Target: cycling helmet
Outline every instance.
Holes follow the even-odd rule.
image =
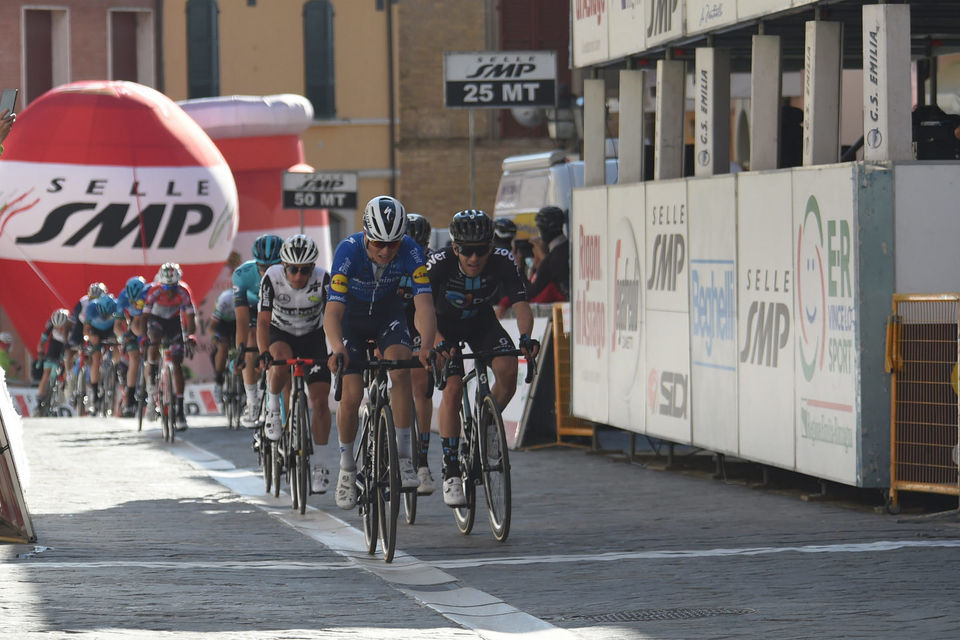
[[[282,238],[276,235],[268,234],[263,234],[256,238],[253,245],[252,253],[256,262],[262,265],[272,265],[280,262],[281,248],[284,242]]]
[[[535,223],[542,238],[548,242],[552,240],[563,232],[563,227],[566,222],[566,215],[563,210],[555,206],[545,206],[540,209],[535,217]]]
[[[5,332],[0,332],[0,343],[13,344],[13,336],[9,332],[3,331]]]
[[[517,225],[511,220],[504,217],[500,217],[495,220],[494,225],[494,236],[495,242],[499,243],[505,246],[509,247],[517,232]]]
[[[147,287],[144,278],[140,276],[136,276],[131,278],[125,283],[124,291],[128,300],[132,302],[140,296]]]
[[[369,240],[387,242],[394,242],[402,239],[404,235],[406,226],[406,214],[404,206],[396,199],[390,196],[381,195],[373,198],[366,205],[363,218],[363,227]]]
[[[178,284],[182,276],[182,271],[180,265],[177,263],[167,262],[162,265],[157,275],[157,280],[163,285],[169,286]]]
[[[428,219],[420,214],[412,213],[407,213],[407,225],[406,234],[408,235],[424,249],[429,243],[431,232],[431,225]]]
[[[470,209],[456,213],[449,228],[450,234],[454,242],[458,244],[471,244],[490,243],[494,234],[494,228],[493,223],[489,216],[482,210]]]
[[[59,308],[54,311],[51,316],[50,321],[53,327],[58,328],[64,326],[68,322],[69,316],[69,311],[64,308]]]
[[[95,282],[90,284],[88,291],[88,300],[94,300],[105,294],[107,291],[106,285],[102,282]]]
[[[315,263],[318,258],[319,254],[317,246],[313,239],[304,234],[295,234],[285,240],[279,253],[280,259],[285,264],[301,265]]]
[[[99,315],[104,318],[113,316],[117,308],[115,299],[108,295],[104,295],[97,299],[94,304],[96,305]]]

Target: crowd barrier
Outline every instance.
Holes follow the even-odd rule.
[[[22,461],[25,470],[26,460],[23,452],[21,436],[22,428],[20,417],[14,409],[12,401],[7,389],[4,371],[0,368],[0,543],[31,543],[36,541],[36,536],[23,494],[21,482],[16,460]]]

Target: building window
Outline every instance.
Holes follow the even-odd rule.
[[[188,0],[186,7],[187,19],[188,95],[188,99],[217,96],[220,94],[218,18],[219,11],[216,0]]]
[[[149,11],[121,10],[110,10],[108,22],[109,60],[109,77],[114,80],[127,80],[150,86],[155,86],[154,28],[153,13]]]
[[[334,118],[336,114],[335,98],[334,51],[334,14],[332,4],[329,0],[310,0],[304,4],[303,12],[304,20],[304,41],[305,95],[313,104],[315,118]]]
[[[25,56],[23,74],[23,89],[21,99],[22,107],[54,87],[69,82],[70,76],[68,15],[66,10],[24,9],[22,25]]]

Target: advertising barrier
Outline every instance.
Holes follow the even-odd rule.
[[[14,454],[25,464],[20,440],[13,441],[10,437],[18,435],[21,429],[20,418],[14,410],[6,385],[4,371],[0,368],[0,543],[28,543],[36,541],[36,536],[23,495],[20,478]]]

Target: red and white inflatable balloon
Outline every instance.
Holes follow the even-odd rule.
[[[179,262],[195,294],[202,299],[220,272],[231,249],[237,230],[237,192],[234,179],[220,151],[195,121],[170,99],[149,87],[123,81],[92,81],[67,84],[43,94],[20,113],[0,159],[0,272],[3,276],[0,303],[29,347],[35,346],[49,312],[60,306],[71,308],[92,281],[103,281],[115,293],[131,275],[142,275],[150,280],[164,261]]]

